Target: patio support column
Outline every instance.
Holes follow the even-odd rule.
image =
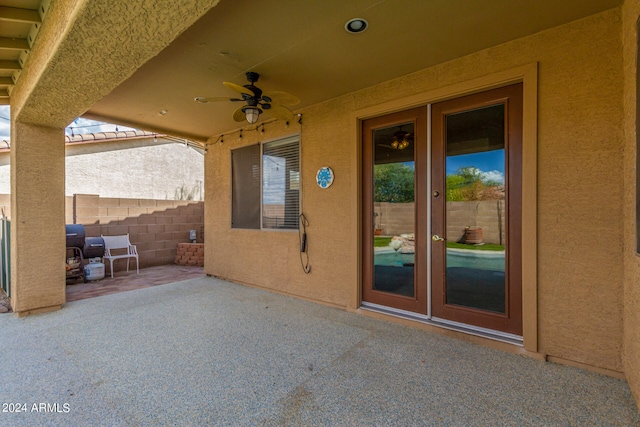
[[[11,171],[11,302],[14,312],[20,316],[59,309],[66,302],[65,244],[65,155],[64,130],[17,122],[12,118]]]

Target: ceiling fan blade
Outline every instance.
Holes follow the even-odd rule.
[[[287,108],[281,105],[272,105],[271,109],[268,110],[269,114],[270,114],[275,117],[282,120],[289,121],[293,120],[294,116],[294,114]]]
[[[241,122],[245,120],[245,114],[242,110],[247,106],[243,105],[235,110],[233,114],[233,119],[237,122]]]
[[[242,94],[245,94],[251,97],[255,96],[254,92],[247,88],[243,86],[234,83],[228,82],[222,82],[225,86]]]
[[[201,103],[217,102],[222,101],[242,101],[244,100],[239,98],[219,97],[198,97],[194,98],[194,101]]]
[[[270,98],[268,102],[272,102],[278,104],[288,105],[292,106],[300,103],[300,99],[296,96],[292,94],[286,92],[280,91],[271,91],[266,93],[261,97],[266,98]]]

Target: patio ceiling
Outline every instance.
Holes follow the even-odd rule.
[[[620,0],[479,0],[472,2],[464,0],[434,0],[418,2],[414,0],[318,0],[314,1],[282,0],[267,2],[244,0],[222,0],[192,26],[105,96],[92,105],[84,116],[202,141],[242,126],[230,117],[240,103],[222,102],[203,104],[194,102],[194,97],[235,97],[236,93],[222,85],[223,80],[246,85],[245,71],[255,71],[261,75],[257,86],[266,91],[287,91],[302,99],[296,110],[475,52],[499,44],[615,7],[620,4]],[[370,27],[360,34],[348,34],[344,28],[346,21],[356,17],[367,19]],[[0,0],[0,5],[30,3]],[[12,37],[5,34],[1,26],[0,37]],[[92,3],[87,1],[85,8],[92,8]]]

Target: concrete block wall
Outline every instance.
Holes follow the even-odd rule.
[[[414,223],[415,213],[414,203],[396,203],[378,202],[374,204],[374,211],[377,215],[374,219],[375,228],[382,228],[382,235],[397,235],[405,233],[415,233],[415,227]]]
[[[464,235],[465,227],[479,227],[483,229],[483,239],[485,243],[504,244],[506,230],[505,219],[505,206],[502,200],[489,200],[485,201],[447,202],[448,215],[447,220],[447,239],[451,241],[457,241]],[[395,203],[379,202],[374,204],[374,211],[377,215],[374,221],[377,228],[382,228],[382,235],[395,235],[414,232],[414,218],[415,212],[413,203]]]
[[[448,217],[447,218],[447,240],[458,241],[464,234],[465,227],[480,227],[483,231],[483,239],[485,243],[504,244],[506,235],[505,212],[504,200],[488,200],[486,201],[447,202]]]
[[[137,246],[141,268],[157,265],[173,264],[176,259],[178,243],[190,243],[189,234],[190,230],[196,230],[197,242],[202,243],[202,229],[204,222],[204,202],[194,202],[190,201],[114,198],[104,198],[97,195],[78,194],[67,198],[67,224],[84,224],[86,237],[129,234],[131,243]],[[126,269],[126,262],[117,260],[115,271]]]

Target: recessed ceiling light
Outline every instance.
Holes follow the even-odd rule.
[[[368,26],[368,22],[365,19],[361,18],[356,18],[349,20],[345,25],[345,29],[350,33],[355,34],[363,32]]]

